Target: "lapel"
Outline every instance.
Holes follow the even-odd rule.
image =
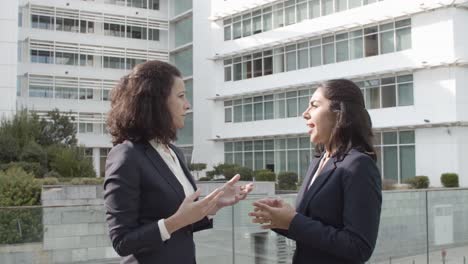
[[[186,165],[185,160],[180,156],[179,152],[174,145],[170,144],[169,143],[169,147],[173,150],[177,157],[185,175],[196,192],[197,188],[195,182],[195,181],[187,166]]]
[[[296,209],[298,209],[304,195],[305,191],[306,191],[315,172],[316,171],[322,157],[323,157],[323,153],[322,156],[319,158],[314,158],[311,163],[306,173],[302,184],[297,196],[295,206],[296,204]]]
[[[148,141],[144,144],[145,146],[145,153],[148,158],[152,163],[156,169],[159,173],[173,189],[180,199],[183,200],[185,199],[184,191],[182,186],[173,173],[159,154],[151,145]]]
[[[299,203],[299,208],[296,210],[299,212],[303,212],[307,206],[308,204],[328,180],[336,168],[336,164],[337,160],[333,157],[327,162],[322,170],[315,180],[311,187],[305,192],[303,198]],[[313,170],[314,173],[317,170]]]

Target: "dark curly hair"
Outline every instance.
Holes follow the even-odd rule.
[[[338,160],[343,159],[346,153],[352,148],[356,149],[367,154],[376,160],[376,154],[372,142],[373,136],[371,119],[367,110],[366,111],[363,95],[359,87],[352,81],[345,79],[334,79],[319,84],[318,88],[322,90],[324,97],[331,101],[330,106],[330,110],[336,114],[336,120],[335,125],[330,136],[329,142],[325,144],[317,144],[315,148],[315,152],[318,157],[326,148],[336,150],[333,154]]]
[[[131,73],[121,78],[120,82],[111,90],[111,108],[108,114],[107,124],[109,133],[112,135],[112,141],[114,145],[121,143],[126,140],[137,142],[155,139],[164,144],[166,144],[176,139],[176,129],[173,124],[171,115],[167,104],[167,100],[169,96],[176,77],[181,78],[181,73],[177,68],[168,63],[160,61],[152,60],[135,66]]]

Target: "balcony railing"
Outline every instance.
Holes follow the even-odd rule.
[[[375,264],[396,263],[421,264],[425,263],[466,264],[468,256],[468,189],[438,189],[417,191],[394,191],[384,192],[380,227],[377,246],[369,263]],[[25,207],[0,207],[0,260],[1,264],[20,263],[119,263],[119,258],[112,248],[107,233],[104,209],[101,203],[92,205]],[[195,233],[198,263],[208,264],[215,263],[232,264],[291,263],[295,245],[293,241],[261,228],[256,224],[252,224],[247,214],[253,209],[252,202],[265,196],[252,196],[234,206],[223,209],[215,216],[213,229]],[[293,204],[296,195],[280,195],[285,200]]]

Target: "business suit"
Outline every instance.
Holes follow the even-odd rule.
[[[371,157],[352,148],[342,160],[332,157],[325,165],[309,189],[307,189],[313,176],[318,168],[320,159],[314,159],[309,168],[297,197],[296,208],[297,213],[292,220],[288,230],[274,230],[296,241],[296,251],[293,258],[293,264],[358,264],[363,263],[369,259],[375,246],[379,224],[382,198],[381,193],[381,179],[379,171]]]
[[[114,248],[119,255],[124,257],[121,263],[144,264],[174,263],[178,264],[195,263],[195,247],[193,239],[193,232],[213,227],[212,221],[205,217],[200,221],[173,232],[169,240],[162,241],[157,221],[175,214],[185,197],[184,191],[182,186],[159,154],[148,142],[136,143],[126,141],[115,146],[109,153],[106,163],[106,176],[104,184],[104,192],[106,215],[111,240]],[[184,172],[194,189],[196,189],[195,183],[185,163],[182,152],[176,146],[170,145],[170,147],[175,153]]]

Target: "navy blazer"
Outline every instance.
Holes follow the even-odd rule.
[[[182,264],[195,263],[195,247],[193,239],[193,232],[213,227],[212,221],[205,217],[201,221],[185,227],[171,234],[171,238],[163,243],[157,222],[161,218],[167,218],[175,213],[185,198],[183,187],[158,153],[148,142],[142,143],[135,143],[127,141],[117,145],[109,152],[106,164],[106,175],[104,185],[104,193],[106,218],[113,247],[119,255],[123,257],[121,263],[161,264],[166,263]],[[171,149],[176,153],[182,168],[193,187],[196,189],[195,182],[187,167],[182,153],[177,147],[170,145]]]
[[[297,213],[291,222],[288,230],[274,230],[296,241],[296,251],[293,258],[293,264],[361,264],[368,260],[371,256],[375,246],[379,227],[382,198],[381,189],[381,176],[374,160],[369,156],[352,148],[341,161],[332,157],[326,164],[310,188],[306,190],[318,167],[320,158],[314,159],[311,164],[298,194],[296,205]]]

